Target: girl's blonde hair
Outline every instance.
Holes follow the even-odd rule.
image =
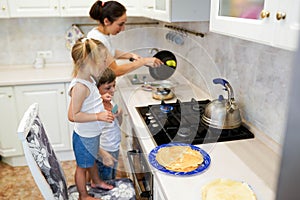
[[[97,65],[94,67],[98,67],[97,64],[103,62],[103,60],[107,58],[107,49],[102,42],[98,41],[99,40],[85,38],[81,38],[76,41],[76,42],[72,48],[72,52],[71,53],[74,64],[73,73],[72,72],[73,77],[76,77],[80,68],[84,67],[87,63],[91,61],[95,63]]]

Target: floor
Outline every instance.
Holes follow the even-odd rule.
[[[43,199],[41,194],[33,179],[32,175],[27,166],[17,167],[13,167],[2,162],[0,162],[0,200],[28,200],[26,199],[34,200],[38,200]],[[74,184],[75,161],[65,161],[61,162],[67,181],[67,186]],[[128,177],[126,172],[125,172],[123,163],[121,162],[122,158],[119,158],[119,165],[118,170],[117,177]]]

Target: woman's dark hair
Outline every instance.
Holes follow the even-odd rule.
[[[124,14],[126,13],[126,9],[123,5],[116,1],[110,1],[104,2],[100,1],[96,1],[92,6],[89,13],[91,18],[98,21],[103,25],[104,25],[104,19],[106,18],[112,23]]]

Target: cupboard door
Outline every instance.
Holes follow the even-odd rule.
[[[0,0],[0,10],[1,8],[0,13],[0,18],[7,18],[9,17],[9,13],[7,0]]]
[[[74,16],[78,17],[83,16],[89,16],[89,12],[91,7],[95,2],[95,0],[60,0],[61,2],[60,4],[61,16]]]
[[[32,85],[16,86],[15,89],[17,104],[18,109],[21,116],[31,104],[35,102],[39,104],[39,115],[44,125],[45,130],[52,145],[54,150],[58,151],[71,150],[70,140],[69,123],[67,117],[67,101],[65,92],[65,88],[63,83],[59,84]]]
[[[11,17],[34,17],[53,16],[59,16],[59,0],[21,0],[23,1],[17,0],[9,0],[8,2],[10,10]]]
[[[127,13],[126,11],[127,16],[141,16],[140,9],[140,0],[120,0],[117,2],[119,2],[123,5],[124,5],[127,11]]]
[[[297,49],[298,41],[298,36],[300,28],[300,0],[291,0],[287,2],[283,1],[279,1],[279,5],[278,8],[274,14],[275,23],[276,27],[275,34],[274,45],[283,48],[291,50],[295,50]]]
[[[275,3],[268,5],[268,2],[264,1],[263,4],[263,8],[260,10],[265,10],[269,15],[262,18],[258,17],[257,19],[252,19],[241,17],[242,15],[240,11],[236,11],[235,7],[238,7],[238,5],[232,4],[237,1],[214,0],[216,1],[211,1],[210,26],[210,31],[222,34],[239,38],[249,40],[266,44],[270,44],[270,38],[272,38],[274,34],[274,28],[271,16],[272,16],[272,12]]]
[[[22,145],[19,139],[18,140],[17,130],[19,122],[19,120],[15,104],[16,104],[16,100],[13,92],[13,88],[11,87],[0,87],[0,111],[1,109],[0,116],[0,155],[4,157],[8,157],[21,155],[23,154]]]

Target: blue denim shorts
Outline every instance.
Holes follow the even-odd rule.
[[[82,168],[89,168],[93,166],[97,157],[99,146],[99,142],[100,136],[90,137],[92,138],[83,137],[79,136],[76,132],[73,132],[73,148],[76,160],[77,165]]]

